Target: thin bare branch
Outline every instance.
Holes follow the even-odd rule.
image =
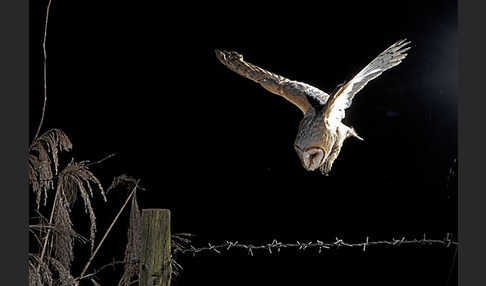
[[[33,229],[29,228],[29,232],[33,235],[37,242],[39,246],[43,244],[42,243],[39,237],[35,231]]]
[[[135,261],[127,262],[124,260],[122,260],[116,261],[115,260],[98,268],[92,272],[88,274],[86,274],[77,278],[76,277],[76,281],[84,280],[93,277],[97,276],[96,275],[104,270],[109,267],[114,267],[117,265],[122,265],[128,263],[138,263],[138,261]]]
[[[34,139],[35,140],[38,136],[42,127],[45,115],[45,113],[47,102],[47,57],[46,46],[47,34],[49,17],[52,0],[49,0],[46,11],[44,30],[44,35],[42,44],[43,50],[43,83],[44,95],[44,99],[41,117]]]
[[[105,161],[117,155],[117,153],[113,153],[109,155],[108,155],[101,159],[97,161],[88,163],[87,162],[86,166],[90,166],[98,164],[100,164]]]
[[[105,233],[103,237],[87,262],[78,278],[75,280],[79,280],[86,272],[92,261],[108,235],[121,214],[132,197],[136,191],[138,186],[139,181],[138,179],[133,189],[127,198],[125,202],[112,222]]]

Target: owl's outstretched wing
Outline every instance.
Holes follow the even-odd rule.
[[[407,55],[405,52],[411,48],[406,46],[411,42],[404,39],[395,43],[381,53],[354,77],[343,85],[334,93],[329,101],[326,109],[325,116],[332,124],[342,120],[344,117],[344,110],[350,106],[354,97],[368,82],[382,74],[385,71],[401,63],[401,62]]]
[[[216,56],[219,60],[222,63],[231,70],[241,75],[258,83],[263,87],[273,93],[281,96],[295,105],[305,113],[312,107],[316,105],[325,105],[329,98],[328,94],[308,84],[290,80],[282,76],[273,73],[247,62],[243,58],[243,56],[233,51],[227,51],[215,50]]]

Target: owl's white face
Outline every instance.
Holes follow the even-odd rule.
[[[295,145],[295,149],[301,161],[304,168],[309,171],[313,171],[321,167],[325,160],[325,151],[321,148],[317,147],[313,147],[302,150],[299,146]]]

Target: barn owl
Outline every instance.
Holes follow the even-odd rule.
[[[352,137],[363,140],[352,127],[347,126],[341,122],[345,116],[345,110],[349,108],[355,95],[370,81],[380,75],[385,71],[399,64],[407,56],[406,51],[410,49],[409,42],[404,39],[395,43],[381,53],[357,74],[352,79],[337,86],[334,91],[330,94],[308,84],[288,79],[247,62],[243,58],[243,56],[233,51],[215,50],[217,59],[231,70],[259,84],[264,88],[274,94],[281,96],[295,105],[304,113],[303,118],[300,123],[294,144],[294,148],[304,168],[309,171],[320,170],[322,174],[327,175],[340,152],[344,142],[347,138]]]

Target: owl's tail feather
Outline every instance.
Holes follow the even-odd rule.
[[[280,76],[250,63],[244,61],[243,56],[233,51],[224,51],[216,49],[215,51],[217,59],[231,70],[245,77],[258,83],[262,83],[268,81],[276,82],[280,82],[288,80],[287,78]]]

